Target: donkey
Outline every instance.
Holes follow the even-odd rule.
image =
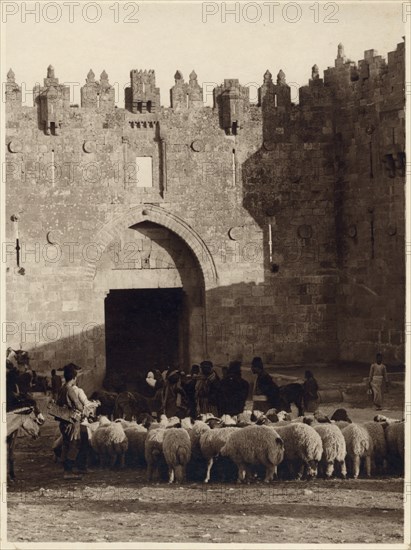
[[[44,417],[39,410],[35,401],[31,399],[27,399],[25,404],[23,400],[21,407],[6,413],[7,423],[7,454],[9,471],[8,476],[10,481],[15,481],[16,478],[14,470],[14,452],[18,433],[20,428],[26,434],[36,438],[39,436],[40,427],[45,421]]]

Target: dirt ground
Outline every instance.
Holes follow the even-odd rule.
[[[213,483],[207,486],[201,483],[187,483],[182,486],[170,486],[166,483],[146,484],[144,469],[127,469],[123,471],[96,470],[84,476],[81,481],[63,481],[61,464],[54,463],[51,449],[56,423],[48,418],[39,439],[18,438],[16,452],[16,474],[19,480],[8,487],[8,540],[15,542],[111,542],[262,543],[403,543],[403,479],[396,477],[378,477],[371,479],[346,480],[280,481],[268,485],[258,483],[247,485]],[[324,403],[321,408],[326,414],[342,406],[346,407],[354,421],[371,420],[375,413],[362,391],[351,403]],[[403,418],[403,389],[399,385],[388,394],[384,414],[392,417]]]

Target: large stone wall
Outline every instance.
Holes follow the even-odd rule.
[[[339,90],[338,101],[340,105],[334,116],[336,174],[335,191],[337,242],[337,259],[340,272],[340,282],[338,290],[338,336],[341,358],[352,361],[374,356],[376,349],[380,349],[388,362],[402,362],[404,358],[405,334],[405,179],[406,172],[405,153],[405,60],[404,43],[400,43],[396,51],[389,53],[387,62],[371,50],[365,52],[365,58],[356,68],[343,57],[337,59],[336,68],[325,72],[325,85],[329,84]]]
[[[284,74],[280,70],[275,85],[269,72],[265,74],[257,105],[249,104],[248,89],[231,79],[215,90],[215,108],[203,107],[201,88],[193,71],[187,84],[178,71],[171,92],[171,108],[160,107],[154,72],[132,71],[132,86],[126,92],[126,109],[118,109],[105,71],[97,82],[91,70],[82,91],[82,107],[68,105],[66,91],[50,66],[43,87],[34,89],[35,107],[22,106],[19,87],[10,71],[6,88],[7,134],[7,243],[4,250],[7,262],[7,343],[31,349],[34,367],[44,371],[74,360],[88,369],[90,386],[101,383],[105,367],[104,300],[109,288],[146,288],[156,281],[158,287],[183,286],[194,289],[187,328],[190,341],[187,363],[209,357],[220,364],[237,357],[247,362],[256,354],[273,363],[328,363],[340,360],[369,361],[378,348],[387,353],[389,361],[403,361],[404,295],[404,47],[401,43],[385,62],[370,50],[358,66],[346,60],[340,47],[334,68],[326,70],[324,81],[315,66],[308,85],[300,89],[300,105],[292,105]],[[155,261],[138,248],[120,275],[112,261],[124,262],[139,223],[147,221],[174,233],[194,263],[189,276],[183,274],[178,263]],[[138,157],[152,157],[152,188],[138,186]],[[20,246],[17,266],[16,236]]]

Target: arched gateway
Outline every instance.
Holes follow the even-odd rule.
[[[104,303],[104,346],[107,378],[113,381],[125,380],[129,389],[133,389],[140,379],[148,370],[161,369],[170,364],[183,368],[207,356],[205,291],[217,285],[217,275],[213,259],[205,244],[190,226],[173,214],[153,205],[141,205],[112,220],[96,235],[96,243],[102,252],[97,261],[88,263],[88,274],[93,280],[93,286],[96,297]]]

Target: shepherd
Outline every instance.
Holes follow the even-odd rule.
[[[76,385],[79,367],[71,363],[64,367],[64,378],[66,382],[60,390],[57,399],[56,404],[62,407],[65,406],[74,413],[71,421],[61,420],[59,426],[63,441],[63,450],[62,454],[64,471],[64,479],[81,479],[81,473],[87,473],[87,458],[88,444],[87,433],[84,428],[82,431],[81,420],[89,415],[89,411],[96,407],[95,403],[89,401],[84,391]],[[79,471],[77,474],[73,472],[73,467],[77,461]]]

